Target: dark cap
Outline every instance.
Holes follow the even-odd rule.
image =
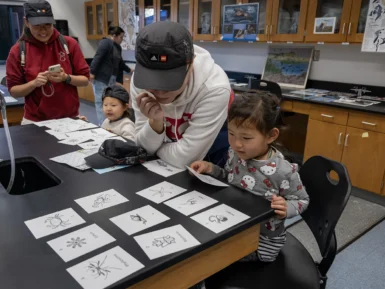
[[[143,148],[139,147],[133,142],[128,139],[126,143],[120,140],[111,139],[113,140],[105,140],[99,149],[98,153],[92,155],[85,158],[86,163],[91,167],[97,169],[107,168],[116,165],[133,165],[142,163],[146,161],[147,153]]]
[[[103,93],[102,99],[103,101],[105,97],[110,97],[115,98],[120,100],[124,103],[128,104],[129,102],[129,94],[125,88],[119,85],[115,84],[106,88],[105,89]]]
[[[24,10],[25,16],[30,24],[32,25],[49,24],[55,24],[55,22],[51,6],[47,1],[39,1],[39,2],[35,0],[35,2],[26,2],[24,5]]]
[[[136,40],[136,63],[134,75],[134,84],[137,88],[170,91],[178,90],[182,86],[187,73],[188,65],[192,63],[194,56],[194,50],[192,38],[190,32],[181,24],[174,22],[156,22],[147,26],[140,30]]]

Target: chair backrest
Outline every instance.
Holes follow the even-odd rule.
[[[310,198],[310,203],[308,209],[301,215],[311,230],[318,244],[321,254],[324,258],[327,256],[330,243],[332,239],[336,225],[346,205],[351,193],[351,184],[349,176],[345,166],[339,163],[320,156],[314,156],[307,160],[300,170],[299,174],[308,194]],[[338,182],[330,178],[330,171],[337,173],[339,179]]]
[[[254,89],[267,91],[272,93],[276,95],[281,101],[282,97],[282,92],[281,88],[277,83],[265,80],[260,80],[252,80],[250,89]]]

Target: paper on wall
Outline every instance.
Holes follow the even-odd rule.
[[[368,12],[367,16],[364,36],[361,50],[364,52],[385,52],[385,5],[384,1],[370,0],[369,3]],[[363,9],[360,11],[364,11]]]

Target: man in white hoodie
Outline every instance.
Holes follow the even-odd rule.
[[[144,28],[140,31],[136,41],[136,65],[131,88],[132,102],[136,117],[136,141],[138,145],[146,149],[149,154],[156,154],[164,161],[181,168],[197,160],[202,160],[210,149],[227,118],[228,107],[231,91],[228,78],[224,71],[215,63],[208,51],[193,44],[189,31],[182,24],[171,22],[157,22]]]

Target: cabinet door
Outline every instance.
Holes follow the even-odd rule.
[[[215,12],[215,7],[218,6],[220,0],[196,0],[194,7],[194,40],[214,40],[215,36],[215,30],[214,26],[217,23],[215,17],[217,16],[218,10]]]
[[[85,7],[85,11],[86,27],[87,39],[95,39],[96,37],[96,31],[95,14],[93,2],[86,2],[84,3]]]
[[[263,42],[271,40],[272,39],[269,39],[273,31],[273,27],[271,21],[272,12],[273,8],[273,4],[274,0],[243,0],[243,3],[259,3],[259,10],[258,31],[258,39]]]
[[[362,43],[365,30],[367,16],[368,14],[369,4],[369,0],[356,0],[353,2],[350,20],[348,28],[348,34],[347,41],[349,42],[358,43]]]
[[[150,24],[151,24],[156,21],[157,14],[155,13],[156,1],[158,0],[139,0],[139,11],[141,26],[141,28]]]
[[[308,0],[275,0],[274,2],[272,16],[272,32],[270,36],[270,40],[277,42],[303,42],[304,38],[305,27],[308,4]]]
[[[346,133],[343,152],[342,163],[346,165],[353,185],[360,188],[376,193],[380,194],[385,168],[385,134],[379,133],[348,127]]]
[[[175,12],[175,10],[177,6],[177,0],[157,0],[157,21],[176,21]]]
[[[343,145],[344,135],[345,137],[346,126],[329,123],[311,119],[309,119],[307,130],[306,142],[305,146],[304,161],[308,159],[313,156],[318,155],[340,162],[342,157]]]
[[[101,39],[104,37],[105,33],[105,19],[104,14],[105,16],[105,11],[103,8],[103,0],[95,0],[93,1],[95,9],[96,16],[95,14],[96,20],[96,33],[97,39]]]
[[[109,27],[118,26],[119,26],[118,11],[118,5],[117,0],[104,0],[105,21],[104,26],[105,24],[105,36],[107,36]]]
[[[194,1],[192,0],[177,0],[177,22],[181,23],[183,25],[193,34],[193,15]]]
[[[309,4],[306,39],[307,42],[333,42],[337,43],[346,41],[350,17],[350,13],[353,0],[310,0]],[[333,31],[333,18],[335,18],[335,26]],[[323,20],[319,18],[328,18]],[[315,21],[317,21],[317,25],[315,25]],[[329,33],[331,34],[324,34]]]

